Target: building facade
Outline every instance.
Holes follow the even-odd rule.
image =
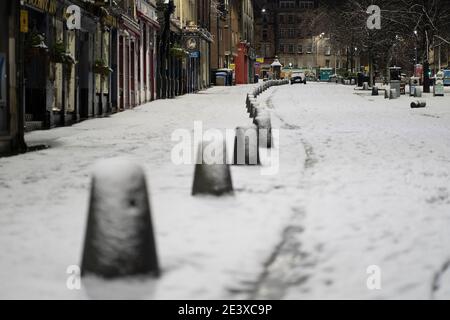
[[[20,7],[18,2],[8,1],[1,1],[0,4],[0,154],[10,154],[25,151],[26,147],[23,140],[24,116],[19,107],[21,98],[19,89],[21,79],[17,77],[20,66],[19,60],[21,57],[18,50],[20,38],[18,33],[20,12]]]
[[[314,14],[319,5],[319,1],[315,0],[256,0],[255,29],[256,54],[260,63],[257,68],[260,76],[266,76],[273,60],[277,57],[284,67],[306,69],[317,75],[320,68],[332,68],[335,72],[340,69],[353,69],[349,71],[359,70],[359,56],[357,48],[340,48],[332,42],[333,35],[310,28],[308,17]],[[348,62],[349,56],[354,61]],[[354,50],[350,55],[348,50]]]

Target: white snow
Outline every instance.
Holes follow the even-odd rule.
[[[177,129],[193,130],[194,121],[203,121],[203,128],[234,129],[239,126],[252,124],[245,110],[245,95],[253,86],[217,87],[198,94],[185,96],[172,100],[160,100],[111,117],[91,120],[69,127],[31,133],[26,137],[30,145],[45,142],[52,144],[49,149],[0,160],[0,298],[69,299],[104,298],[187,299],[235,298],[237,292],[245,291],[262,271],[264,263],[278,242],[280,233],[292,214],[290,201],[300,180],[300,167],[295,165],[298,161],[301,165],[302,150],[291,160],[292,152],[280,153],[281,160],[295,162],[284,167],[279,175],[261,176],[260,168],[232,166],[231,170],[235,196],[218,197],[191,197],[191,191],[195,165],[174,165],[171,161],[171,150],[176,143],[171,141],[171,133]],[[80,265],[87,213],[90,181],[93,166],[100,158],[129,157],[144,167],[146,172],[162,275],[158,280],[140,279],[105,282],[98,279],[83,279],[82,290],[68,290],[66,286],[68,265]]]
[[[411,97],[403,96],[397,100],[384,100],[383,96],[372,97],[369,92],[354,91],[352,87],[329,84],[310,84],[294,89],[286,86],[278,89],[272,100],[277,115],[282,119],[283,127],[297,133],[309,155],[302,183],[304,190],[298,194],[305,216],[300,223],[304,229],[298,238],[304,258],[291,269],[290,281],[303,280],[299,285],[292,285],[282,292],[282,297],[288,299],[330,298],[335,299],[381,298],[386,299],[411,299],[448,298],[449,276],[442,277],[440,292],[447,292],[446,296],[433,294],[432,289],[434,276],[450,258],[450,91],[445,98],[425,94],[423,98],[429,104],[426,109],[410,109]],[[373,264],[381,268],[381,290],[368,290],[366,269]],[[258,297],[271,297],[270,290]]]
[[[172,100],[161,100],[106,118],[91,120],[69,127],[31,133],[26,137],[29,143],[49,142],[52,148],[0,160],[0,298],[67,299],[111,298],[162,299],[280,298],[291,299],[332,298],[346,299],[449,298],[448,270],[441,271],[450,256],[450,98],[450,91],[445,98],[424,96],[430,105],[425,109],[409,109],[411,98],[403,96],[396,101],[362,94],[349,86],[309,83],[305,85],[273,87],[257,98],[271,110],[273,128],[281,127],[279,143],[274,146],[280,153],[280,172],[275,175],[262,175],[259,167],[232,166],[231,171],[235,192],[233,196],[218,197],[191,197],[194,165],[176,165],[171,162],[172,132],[177,129],[193,130],[194,121],[203,121],[203,128],[232,129],[252,123],[245,111],[245,95],[254,86],[218,87]],[[95,278],[83,279],[81,291],[66,288],[67,266],[80,264],[87,211],[90,181],[93,165],[98,159],[127,156],[142,165],[146,172],[162,274],[159,279],[140,278],[106,282]],[[382,290],[369,291],[366,286],[367,268],[378,264],[382,273]],[[432,295],[433,280],[440,279],[439,291]]]

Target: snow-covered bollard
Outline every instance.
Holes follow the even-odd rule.
[[[248,127],[240,127],[236,128],[236,133],[234,145],[234,155],[233,164],[238,165],[260,165],[259,151],[258,128],[254,125]]]
[[[254,98],[250,98],[250,100],[248,106],[247,111],[250,115],[252,113],[252,109],[254,104],[260,104],[256,101],[258,100]]]
[[[415,101],[411,102],[410,107],[413,108],[424,108],[426,107],[426,103],[427,102],[423,101],[417,100],[419,101]]]
[[[249,112],[252,101],[256,101],[256,99],[252,94],[248,94],[246,100],[246,107],[248,112]]]
[[[264,106],[256,105],[254,109],[251,111],[253,111],[251,115],[253,119],[259,116],[264,116],[269,117],[270,115],[268,111]]]
[[[364,82],[363,85],[363,90],[367,91],[368,89],[369,91],[369,83],[368,82]]]
[[[270,114],[266,113],[268,114],[263,114],[254,118],[254,124],[258,127],[258,131],[259,145],[264,148],[272,148],[272,130],[271,125]]]
[[[250,118],[254,118],[255,117],[256,109],[260,107],[260,103],[255,101],[256,102],[252,102],[250,110],[249,115]]]
[[[159,276],[159,269],[153,227],[151,219],[151,212],[144,171],[141,167],[126,159],[119,158],[99,161],[94,168],[92,183],[88,217],[81,268],[83,275],[92,274],[107,278],[111,278],[147,274]]]
[[[195,169],[193,186],[192,191],[192,195],[199,195],[199,194],[220,196],[226,194],[232,193],[233,189],[230,168],[227,161],[226,142],[222,139],[217,139],[210,142],[201,142],[198,147],[197,158],[197,163]]]

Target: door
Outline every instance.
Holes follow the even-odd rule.
[[[7,96],[7,87],[6,66],[7,66],[6,61],[6,56],[4,52],[0,52],[0,134],[6,134],[8,131],[8,119]]]
[[[93,44],[93,40],[91,35],[86,32],[82,32],[80,35],[79,61],[78,65],[79,89],[79,111],[81,119],[85,119],[92,116],[93,94],[92,95],[93,81],[93,77],[91,67]]]

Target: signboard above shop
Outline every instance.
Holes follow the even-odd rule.
[[[57,0],[23,0],[24,5],[31,7],[50,14],[50,15],[54,15],[56,14],[57,6]]]
[[[200,52],[198,51],[194,51],[189,53],[191,59],[192,58],[199,58],[200,54]]]

